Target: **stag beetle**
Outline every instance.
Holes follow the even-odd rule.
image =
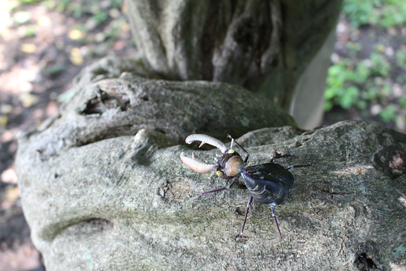
[[[219,140],[210,136],[202,134],[192,134],[185,139],[186,143],[190,144],[195,141],[201,141],[200,147],[205,144],[208,144],[218,148],[223,153],[219,157],[217,164],[213,165],[202,163],[192,158],[186,157],[183,152],[179,155],[184,164],[193,170],[199,173],[207,173],[213,171],[220,177],[224,179],[233,179],[228,186],[200,193],[199,196],[204,194],[211,193],[228,189],[242,176],[245,184],[251,195],[247,207],[241,231],[237,239],[238,240],[242,237],[249,209],[254,198],[259,203],[268,205],[271,209],[272,215],[274,221],[281,239],[282,237],[274,211],[274,207],[282,203],[288,195],[288,192],[294,181],[294,176],[288,171],[293,168],[313,166],[311,165],[295,165],[284,167],[273,162],[276,159],[293,155],[285,155],[274,157],[268,163],[252,166],[246,166],[250,154],[236,141],[229,135],[228,136],[232,141],[229,149],[225,144]],[[237,152],[232,149],[233,143],[237,143],[238,147],[247,155],[244,160]]]

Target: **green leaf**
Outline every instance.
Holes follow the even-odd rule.
[[[381,119],[385,122],[395,121],[397,120],[396,107],[396,106],[392,104],[383,109],[382,110],[379,115],[380,115]]]
[[[331,110],[333,106],[333,103],[331,101],[327,100],[326,100],[324,104],[324,111],[327,112]]]
[[[24,11],[19,11],[15,13],[14,13],[12,17],[13,17],[14,22],[18,24],[23,24],[27,22],[31,19],[31,15],[30,12]]]
[[[340,100],[340,106],[344,108],[345,109],[347,109],[353,105],[358,98],[359,94],[359,91],[357,87],[353,86],[352,86],[345,90],[345,91],[343,95]]]
[[[402,109],[405,110],[406,110],[406,97],[402,97],[399,101],[399,103]]]

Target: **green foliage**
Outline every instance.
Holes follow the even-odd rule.
[[[111,3],[111,7],[118,8],[120,7],[124,0],[112,0]]]
[[[380,115],[381,119],[386,122],[395,121],[396,121],[398,116],[396,112],[396,106],[392,104],[391,104],[385,108],[381,111],[379,115]]]
[[[361,109],[365,109],[366,105],[364,100],[360,99],[360,91],[358,85],[359,85],[367,80],[371,73],[371,69],[369,69],[364,61],[358,63],[354,69],[352,64],[348,59],[344,59],[329,68],[327,82],[327,88],[325,94],[325,103],[324,107],[325,111],[329,111],[334,105],[338,105],[345,109],[347,109],[354,105]]]
[[[380,117],[383,122],[396,122],[406,117],[406,97],[398,98],[400,94],[394,95],[394,85],[395,81],[400,87],[406,88],[406,74],[403,72],[406,65],[406,47],[402,46],[396,49],[393,55],[388,54],[388,46],[385,40],[373,35],[374,32],[370,31],[368,37],[372,40],[382,40],[383,43],[379,43],[373,46],[373,50],[368,57],[362,60],[358,59],[361,49],[361,43],[350,42],[346,45],[345,52],[346,57],[336,62],[328,71],[327,88],[325,94],[325,111],[329,111],[334,105],[347,109],[354,106],[360,110],[362,115],[369,115],[367,107],[371,108],[375,105],[379,105],[372,111]],[[343,10],[353,27],[357,27],[368,24],[374,25],[378,28],[384,28],[393,27],[402,24],[406,24],[406,2],[403,0],[371,0],[367,1],[355,0],[344,0],[344,5]],[[357,31],[352,30],[354,34]]]
[[[65,64],[58,63],[53,65],[49,68],[49,75],[52,77],[54,77],[58,75],[63,71],[64,71],[66,67]]]
[[[396,64],[401,67],[404,67],[406,64],[406,55],[404,50],[400,49],[401,50],[397,50],[395,54]]]
[[[351,21],[354,27],[359,27],[359,26],[368,24],[381,26],[382,27],[389,27],[397,25],[406,23],[406,5],[404,0],[370,0],[366,1],[362,0],[344,0],[343,10],[346,15]]]
[[[406,23],[406,4],[404,0],[386,0],[386,5],[383,5],[381,13],[382,15],[382,22],[379,24],[383,27],[390,27],[392,26]]]
[[[406,97],[402,97],[399,101],[399,103],[402,109],[406,111]]]
[[[8,11],[12,11],[12,10],[21,6],[25,4],[29,4],[37,2],[39,2],[42,0],[22,0],[8,1],[0,0],[0,4],[2,8],[6,9]]]
[[[101,23],[105,21],[109,17],[108,14],[109,9],[116,8],[120,8],[121,4],[122,4],[123,0],[111,0],[106,3],[108,5],[102,6],[100,1],[86,0],[49,0],[56,3],[56,9],[60,12],[65,12],[71,15],[76,18],[80,18],[84,14],[91,14],[97,23]]]
[[[28,37],[32,37],[36,35],[37,31],[37,26],[35,25],[28,25],[25,32],[25,36]]]
[[[72,1],[70,0],[60,0],[58,4],[57,2],[56,9],[60,12],[66,11],[65,10],[70,2]]]
[[[325,103],[324,107],[325,111],[330,111],[335,104],[345,109],[354,106],[362,110],[366,110],[368,102],[385,104],[389,102],[388,98],[392,91],[392,85],[389,79],[384,79],[390,75],[392,67],[382,52],[385,47],[379,44],[374,46],[374,50],[371,54],[369,58],[359,61],[354,57],[350,59],[342,59],[330,67],[328,71],[327,86],[325,94]],[[396,107],[388,106],[379,113],[383,121],[392,121],[396,119]],[[355,55],[361,48],[349,45],[349,55]]]
[[[109,16],[107,15],[109,14],[103,11],[101,11],[93,15],[93,17],[92,17],[96,23],[96,25],[99,25],[107,20]]]
[[[343,11],[351,21],[355,28],[365,24],[375,24],[378,20],[379,16],[374,12],[374,8],[381,4],[381,0],[371,0],[367,1],[359,0],[345,0],[343,4]]]
[[[41,1],[42,0],[20,0],[18,1],[22,4],[26,4],[33,3]]]
[[[374,76],[378,76],[387,77],[391,68],[391,67],[389,63],[386,59],[384,55],[381,53],[373,52],[372,54],[371,52],[370,59],[372,64],[371,67],[370,67]]]
[[[355,106],[360,109],[365,109],[368,101],[386,103],[387,101],[387,97],[391,92],[391,83],[382,78],[387,77],[391,69],[391,68],[387,60],[379,53],[373,52],[369,59],[354,64],[348,59],[343,59],[330,67],[328,72],[327,85],[325,96],[325,103],[324,107],[325,111],[329,111],[335,104],[347,110],[350,106]]]
[[[31,16],[30,12],[24,11],[18,11],[14,13],[12,17],[14,22],[17,24],[23,24],[27,22],[31,19]]]

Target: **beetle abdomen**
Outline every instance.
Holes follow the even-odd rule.
[[[289,189],[294,181],[293,175],[287,170],[283,167],[277,164],[273,163],[269,163],[260,165],[248,167],[242,171],[242,176],[247,187],[254,199],[256,201],[263,204],[278,204],[282,203],[288,194]]]

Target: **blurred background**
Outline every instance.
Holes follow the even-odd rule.
[[[43,121],[57,112],[59,105],[70,97],[69,84],[77,73],[85,66],[102,57],[112,54],[120,56],[130,56],[136,54],[136,44],[132,38],[125,14],[125,7],[122,0],[0,0],[0,270],[44,270],[41,256],[33,245],[29,237],[30,231],[22,213],[16,176],[13,162],[17,147],[16,139],[19,133],[34,129]],[[403,0],[344,0],[343,9],[337,28],[337,40],[334,53],[331,57],[332,65],[329,69],[325,97],[325,115],[323,125],[329,125],[341,120],[358,119],[373,122],[406,133],[406,5]]]

